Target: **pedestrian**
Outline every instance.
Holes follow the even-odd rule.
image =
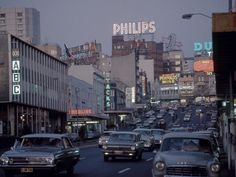
[[[79,134],[80,140],[84,142],[85,140],[85,126],[82,125],[79,130]]]

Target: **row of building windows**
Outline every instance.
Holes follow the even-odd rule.
[[[23,16],[23,12],[17,12],[16,15],[18,17],[22,17]],[[0,18],[6,18],[6,14],[4,13],[0,13]]]
[[[26,104],[31,104],[46,107],[52,109],[56,109],[65,111],[66,109],[67,85],[66,80],[67,82],[67,65],[54,58],[27,44],[12,36],[12,43],[11,41],[12,50],[19,49],[19,53],[20,55],[18,59],[20,60],[20,73],[21,79],[20,83],[21,87],[21,95],[12,96],[14,100],[22,102]],[[17,60],[17,58],[13,57],[12,60]]]

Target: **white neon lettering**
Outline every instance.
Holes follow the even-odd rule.
[[[136,22],[123,23],[117,24],[113,24],[113,35],[115,35],[122,34],[120,35],[127,34],[136,34],[151,33],[155,33],[156,30],[155,23],[154,21],[148,22],[147,22],[143,21],[145,22],[140,22],[134,23]]]

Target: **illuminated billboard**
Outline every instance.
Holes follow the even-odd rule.
[[[160,75],[159,79],[162,85],[163,84],[176,84],[178,82],[178,78],[179,74],[175,74],[173,73],[171,74],[164,74]]]
[[[202,71],[203,72],[212,72],[214,71],[213,60],[209,59],[205,60],[199,60],[194,62],[194,71],[198,72]]]
[[[147,22],[143,21],[141,22],[136,22],[138,23],[133,22],[127,23],[113,24],[113,35],[123,35],[138,34],[151,33],[155,33],[156,30],[155,23],[154,21]]]

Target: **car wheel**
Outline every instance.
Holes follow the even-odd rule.
[[[142,154],[143,152],[142,151],[139,153],[138,160],[142,160]]]
[[[71,168],[67,169],[67,174],[68,176],[72,176],[74,173],[74,167],[69,167]]]
[[[109,156],[108,158],[108,156],[104,156],[104,161],[108,161]]]

